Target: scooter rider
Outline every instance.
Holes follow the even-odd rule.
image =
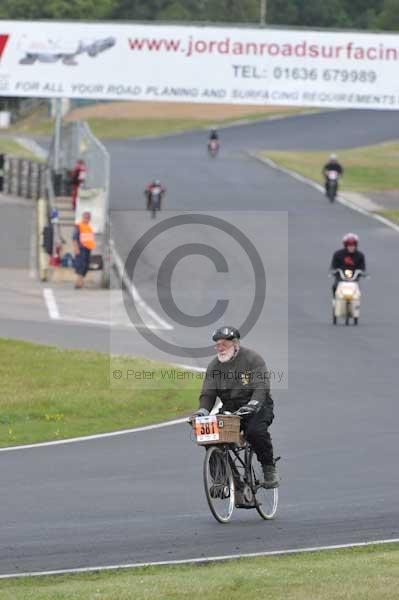
[[[159,208],[161,208],[161,204],[164,193],[165,194],[166,190],[162,185],[160,180],[156,179],[155,179],[149,184],[148,184],[145,190],[145,194],[147,199],[147,210],[149,210],[151,206],[151,199],[152,193],[156,190],[158,191],[159,195],[159,201],[160,203]]]
[[[322,172],[324,176],[325,180],[325,187],[326,195],[328,192],[328,173],[331,171],[336,172],[340,177],[343,176],[344,170],[342,166],[339,162],[336,154],[331,154],[328,162],[324,166]]]
[[[366,271],[366,266],[365,255],[360,251],[358,249],[359,237],[354,233],[347,233],[342,240],[343,248],[336,251],[333,255],[330,268],[332,271],[349,269],[353,271],[358,270]],[[339,281],[339,274],[335,272],[335,281],[332,288],[333,296],[335,296],[335,292]]]
[[[263,358],[254,351],[240,346],[240,333],[235,327],[223,326],[216,330],[212,337],[217,355],[208,365],[199,400],[200,408],[192,417],[209,415],[218,397],[222,403],[222,410],[234,413],[242,418],[242,425],[247,439],[255,450],[257,457],[263,468],[265,487],[270,488],[279,486],[279,480],[273,454],[273,448],[271,438],[268,429],[274,419],[273,402],[270,393],[269,375]]]

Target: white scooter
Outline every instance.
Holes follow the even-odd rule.
[[[163,192],[161,186],[153,186],[148,193],[148,210],[150,210],[152,218],[156,218],[156,212],[161,210],[161,203]]]
[[[360,312],[360,302],[361,294],[358,281],[362,276],[366,276],[362,270],[343,269],[336,269],[331,275],[339,274],[339,280],[333,301],[332,321],[335,326],[339,318],[345,319],[345,325],[349,325],[350,319],[353,319],[353,324],[357,326]]]
[[[337,171],[332,170],[327,172],[326,176],[327,180],[327,185],[326,189],[327,193],[327,197],[329,198],[330,202],[334,202],[335,199],[337,194],[338,188],[338,183],[339,175]]]
[[[215,139],[211,139],[208,143],[208,152],[211,157],[216,157],[219,151],[220,145],[219,146],[219,141]]]

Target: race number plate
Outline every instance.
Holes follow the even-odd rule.
[[[196,423],[195,427],[197,443],[198,442],[216,441],[219,440],[219,429],[217,419],[215,415],[203,417],[196,417]]]

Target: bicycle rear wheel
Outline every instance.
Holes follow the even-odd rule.
[[[222,449],[215,446],[210,446],[206,452],[203,471],[205,492],[209,507],[215,519],[221,523],[227,523],[230,519],[234,510],[235,500],[235,492],[233,476],[227,456]]]
[[[276,513],[278,505],[278,488],[274,488],[268,489],[262,486],[262,482],[264,478],[262,466],[257,459],[256,455],[251,448],[250,455],[250,463],[251,467],[250,471],[251,475],[251,485],[255,498],[255,507],[261,517],[266,520],[273,519]]]

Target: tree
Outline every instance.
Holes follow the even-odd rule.
[[[207,21],[211,22],[258,23],[260,15],[260,0],[0,0],[0,18],[17,19],[63,19],[78,20],[82,19],[97,20],[103,19],[130,20]],[[376,27],[387,30],[399,30],[399,0],[268,0],[267,23],[308,27],[330,27],[367,29]]]
[[[2,0],[0,7],[0,18],[19,19],[99,19],[108,17],[114,0],[12,0]]]
[[[287,0],[276,0],[268,2],[267,23],[286,25],[293,25],[297,24],[298,20],[298,8],[294,0],[287,2]]]
[[[144,20],[155,20],[160,11],[166,8],[167,5],[173,3],[171,1],[159,0],[112,0],[113,7],[111,13],[111,18],[115,19]]]
[[[327,2],[320,2],[320,0],[296,0],[298,11],[298,21],[301,26],[312,27],[341,27],[350,26],[349,19],[343,5],[343,0],[330,0]]]
[[[188,8],[183,3],[176,0],[167,6],[158,13],[157,18],[161,20],[173,21],[186,20],[190,20],[190,12]]]
[[[376,24],[378,28],[388,30],[399,30],[399,0],[384,0],[384,2],[381,13],[379,15],[376,20]]]
[[[342,0],[342,5],[348,17],[350,26],[356,28],[362,28],[366,29],[373,26],[377,13],[381,11],[383,3],[383,0]]]

